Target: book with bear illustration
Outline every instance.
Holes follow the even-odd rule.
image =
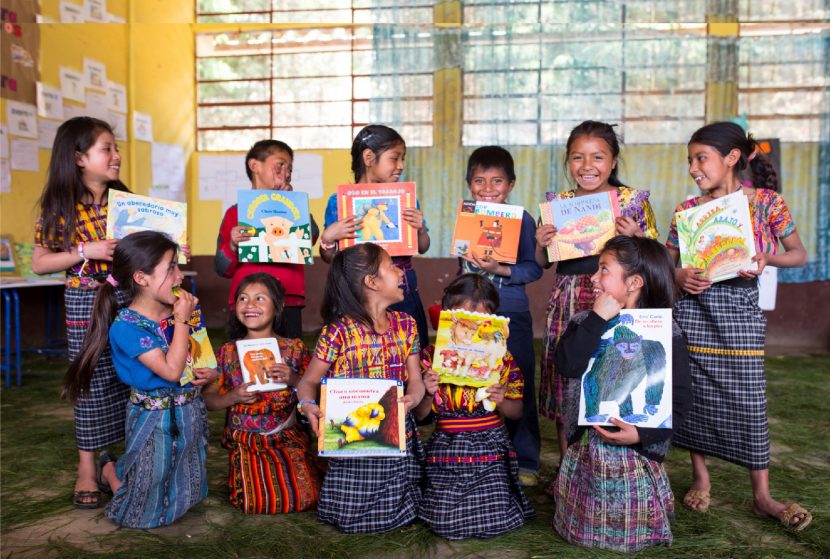
[[[360,243],[371,242],[380,245],[392,256],[408,256],[418,254],[418,232],[403,219],[402,210],[416,207],[416,184],[411,182],[390,183],[339,185],[337,191],[338,221],[353,216],[363,219],[362,224],[355,239],[342,239],[339,247],[343,249]]]
[[[447,383],[477,387],[485,387],[499,382],[504,356],[507,350],[507,341],[509,334],[509,318],[496,315],[468,311],[461,309],[441,310],[437,330],[432,369],[439,374],[441,383]]]
[[[217,369],[218,365],[206,328],[203,322],[201,308],[197,305],[188,321],[190,328],[190,336],[188,353],[185,365],[185,369],[180,379],[180,385],[185,385],[195,379],[194,370],[204,368]],[[160,326],[169,345],[172,341],[175,323],[172,316],[161,321]]]
[[[706,203],[675,213],[681,265],[685,268],[698,268],[704,270],[704,275],[713,282],[717,282],[737,277],[740,270],[757,270],[757,265],[751,261],[756,253],[752,225],[747,197],[741,190],[729,195],[718,198]]]
[[[616,235],[615,219],[621,214],[616,189],[607,192],[566,198],[555,198],[540,204],[542,224],[555,225],[557,232],[547,250],[549,262],[556,262],[598,254],[607,240]]]
[[[524,209],[520,206],[470,200],[460,200],[451,247],[451,254],[458,257],[473,256],[480,257],[488,256],[501,263],[516,264]]]
[[[187,244],[187,203],[140,195],[109,189],[108,196],[107,239],[122,239],[132,233],[143,231],[158,231],[166,234],[180,246]],[[187,262],[185,255],[179,250],[178,261],[180,265]]]
[[[325,457],[402,456],[406,455],[405,418],[404,404],[400,400],[403,396],[403,382],[395,380],[366,378],[324,378],[321,382],[320,409],[322,413],[318,439],[318,455]]]
[[[236,342],[237,351],[244,382],[251,382],[255,383],[248,388],[248,392],[267,392],[287,389],[287,384],[273,382],[268,374],[269,367],[274,364],[282,363],[281,355],[277,338],[241,339]]]
[[[248,228],[251,238],[247,241],[240,242],[238,254],[240,263],[244,262],[312,264],[312,238],[308,196],[305,192],[245,189],[238,191],[238,225]]]

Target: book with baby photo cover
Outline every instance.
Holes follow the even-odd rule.
[[[324,378],[321,382],[320,408],[321,412],[318,441],[318,455],[325,457],[406,456],[405,418],[404,403],[400,401],[403,396],[403,383],[397,380],[366,378]]]
[[[342,249],[361,243],[370,242],[380,245],[392,256],[410,256],[418,253],[418,237],[417,232],[404,218],[402,213],[405,208],[416,208],[416,185],[410,181],[400,183],[391,183],[338,185],[337,190],[338,221],[353,216],[362,219],[362,224],[355,239],[344,239],[339,242]]]
[[[270,338],[248,339],[237,340],[236,345],[244,382],[251,382],[255,383],[248,388],[248,392],[267,392],[287,389],[288,385],[284,383],[277,383],[272,381],[268,374],[269,367],[273,364],[282,363],[281,355],[277,338]]]
[[[290,191],[256,190],[247,189],[238,191],[238,225],[249,229],[250,240],[239,243],[239,262],[313,264],[311,222],[307,193]]]
[[[477,387],[485,387],[499,382],[509,334],[509,318],[490,314],[467,311],[463,309],[441,310],[437,332],[432,369],[439,374],[441,383],[447,383]]]

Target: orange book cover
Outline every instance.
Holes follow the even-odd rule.
[[[402,213],[403,209],[416,207],[416,184],[411,182],[386,183],[351,185],[338,185],[337,191],[338,221],[353,215],[363,219],[362,226],[357,232],[358,237],[354,239],[346,239],[339,242],[342,249],[359,243],[370,242],[380,245],[392,256],[406,256],[418,254],[417,231],[403,219]]]
[[[478,257],[489,256],[501,263],[516,264],[524,209],[520,206],[468,200],[461,200],[459,204],[451,250],[452,256],[461,256],[474,255]]]

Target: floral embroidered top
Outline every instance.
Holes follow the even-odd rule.
[[[379,334],[352,319],[347,317],[323,327],[314,354],[319,359],[331,365],[327,373],[327,377],[352,377],[386,379],[393,379],[407,382],[406,360],[410,355],[419,353],[419,346],[416,324],[413,318],[407,314],[388,310],[389,328],[385,333]]]
[[[88,204],[76,203],[76,218],[74,240],[76,244],[80,242],[88,242],[106,239],[106,235],[108,208],[107,204]],[[43,227],[42,220],[38,219],[35,225],[35,245],[48,248],[51,250],[60,249],[63,243],[63,230],[64,218],[61,219],[60,235],[54,239],[45,239],[43,235]],[[83,270],[83,275],[95,275],[109,272],[111,262],[106,261],[90,260]],[[83,263],[79,263],[67,269],[67,274],[80,275]]]
[[[251,404],[238,403],[228,408],[226,426],[231,429],[253,432],[271,432],[289,418],[297,403],[296,393],[289,388],[283,390],[258,393],[258,400]],[[220,377],[214,382],[218,385],[220,394],[224,394],[244,383],[243,376],[235,343],[230,341],[221,347],[218,358]],[[310,360],[310,352],[301,339],[277,338],[282,359],[300,377],[304,374]]]
[[[160,324],[129,308],[121,308],[109,330],[109,337],[114,365],[119,378],[126,384],[136,389],[147,391],[160,388],[180,388],[178,381],[171,382],[161,378],[139,361],[138,357],[157,348],[166,353],[168,349],[168,344],[161,328]]]
[[[774,190],[760,188],[755,190],[754,200],[750,204],[750,216],[752,220],[756,251],[771,254],[778,254],[778,240],[786,237],[796,232],[796,227],[783,197]],[[676,219],[673,217],[666,245],[673,249],[679,249],[679,243],[676,225]],[[674,211],[679,212],[701,204],[701,196],[681,202]]]
[[[439,416],[481,416],[489,413],[480,402],[475,402],[475,394],[478,388],[445,383],[441,383],[433,400],[432,411]],[[498,382],[506,386],[505,398],[519,400],[523,398],[524,381],[520,370],[511,354],[507,352],[503,359],[504,365]],[[430,368],[433,361],[434,345],[430,345],[421,352],[421,364],[424,371]]]

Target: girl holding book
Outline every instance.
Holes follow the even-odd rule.
[[[692,405],[688,357],[685,339],[678,325],[672,323],[672,428],[643,428],[612,418],[613,428],[577,426],[579,398],[565,400],[563,409],[568,446],[552,488],[555,504],[553,526],[567,542],[631,554],[652,545],[672,543],[670,523],[674,513],[674,499],[663,463],[669,449],[672,431],[683,425]],[[574,314],[553,355],[558,373],[578,382],[601,343],[601,337],[610,328],[619,323],[621,309],[646,308],[671,308],[675,292],[670,255],[659,242],[644,237],[620,235],[608,240],[599,256],[598,269],[591,277],[594,300],[591,311]]]
[[[222,346],[219,353],[220,378],[216,383],[205,387],[203,395],[208,410],[228,409],[222,445],[229,450],[228,484],[231,504],[247,514],[275,514],[310,510],[316,506],[322,476],[307,433],[297,422],[296,413],[297,400],[294,391],[310,359],[309,351],[301,339],[286,339],[276,334],[285,299],[283,286],[272,275],[256,272],[242,280],[237,289],[234,308],[228,324],[228,333],[231,341]],[[270,365],[268,375],[273,382],[286,384],[286,389],[266,392],[248,392],[253,382],[245,382],[235,340],[252,340],[276,338],[282,362]]]
[[[361,130],[354,139],[351,151],[351,166],[356,184],[391,183],[399,181],[404,169],[406,146],[402,137],[392,128],[382,125],[368,125]],[[340,241],[344,239],[356,239],[363,221],[353,216],[338,220],[337,196],[335,192],[328,200],[325,215],[324,231],[321,236],[320,255],[325,262],[330,263],[338,250]],[[391,309],[409,314],[415,319],[420,343],[422,346],[428,343],[428,329],[425,312],[418,290],[417,278],[410,256],[395,256],[392,261],[404,274],[404,300],[394,305]],[[430,239],[423,214],[416,202],[416,208],[402,208],[402,218],[417,231],[419,255],[426,253],[430,245]]]
[[[757,269],[739,271],[739,277],[712,284],[700,269],[681,267],[675,270],[676,283],[685,294],[675,305],[675,316],[688,338],[695,406],[685,427],[677,433],[675,443],[691,452],[693,479],[691,488],[684,498],[684,504],[695,511],[704,512],[709,509],[711,485],[705,460],[708,454],[748,468],[756,514],[776,518],[787,528],[801,530],[811,522],[812,515],[796,503],[785,504],[772,499],[769,487],[769,435],[766,406],[764,366],[765,318],[758,306],[757,279],[765,266],[796,267],[804,265],[808,257],[783,198],[775,191],[777,180],[773,167],[763,156],[754,140],[735,123],[717,122],[703,127],[693,134],[688,145],[689,173],[703,194],[680,204],[675,211],[681,211],[742,190],[748,199],[755,243]],[[680,254],[676,223],[673,219],[667,245],[676,263]],[[749,166],[754,176],[754,184],[765,188],[742,187],[738,174]],[[779,241],[786,252],[779,253]]]
[[[69,368],[67,378],[88,379],[108,339],[117,375],[130,389],[126,413],[126,446],[124,455],[117,461],[107,452],[102,453],[96,482],[101,492],[114,493],[105,515],[119,527],[150,528],[171,524],[208,494],[205,464],[208,434],[205,406],[198,387],[215,379],[214,370],[195,370],[196,380],[183,386],[179,383],[186,365],[190,335],[189,320],[197,303],[196,298],[178,288],[184,277],[177,265],[177,245],[164,234],[152,230],[132,234],[119,241],[115,249],[109,276],[98,290],[88,332],[78,356]],[[159,324],[172,315],[174,319],[172,340],[168,343]],[[116,289],[123,291],[127,307],[120,307]]]
[[[411,410],[423,399],[424,389],[419,360],[419,346],[414,318],[407,314],[391,310],[391,306],[404,300],[404,274],[381,247],[372,243],[363,243],[335,253],[330,269],[321,310],[325,323],[310,363],[297,389],[300,410],[308,419],[315,433],[319,436],[321,412],[316,401],[323,376],[402,380],[406,387],[403,399],[406,412],[406,457],[383,457],[330,458],[318,505],[318,518],[348,533],[379,533],[404,526],[415,520],[421,497],[420,485],[423,472],[423,450]]]
[[[567,449],[566,431],[562,409],[565,398],[573,398],[577,385],[557,374],[553,356],[559,338],[567,326],[573,314],[591,309],[594,299],[591,278],[598,265],[598,259],[596,255],[556,262],[549,262],[546,248],[551,244],[557,232],[553,225],[540,225],[536,231],[536,260],[542,266],[555,268],[556,273],[547,307],[547,317],[540,362],[540,380],[539,403],[540,413],[556,421],[560,456],[564,456]],[[577,188],[560,193],[546,193],[546,200],[565,199],[613,191],[617,194],[621,216],[616,219],[616,231],[619,235],[658,237],[654,215],[648,199],[650,193],[624,186],[618,177],[618,164],[620,149],[618,138],[610,124],[590,120],[583,122],[572,130],[567,141],[564,164]]]
[[[476,398],[477,388],[439,382],[438,374],[431,369],[435,347],[430,345],[421,352],[426,395],[415,411],[418,418],[425,418],[433,412],[437,420],[435,430],[426,444],[426,483],[419,515],[438,535],[451,540],[492,537],[519,527],[534,513],[519,484],[516,455],[502,418],[520,419],[522,412],[523,381],[521,372],[509,351],[505,354],[498,382],[486,388],[487,397],[496,409],[485,408],[484,401]],[[469,273],[457,277],[444,291],[442,307],[491,314],[499,307],[499,294],[493,283],[482,275]]]

